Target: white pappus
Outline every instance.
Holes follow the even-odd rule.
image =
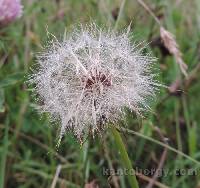
[[[140,113],[144,110],[149,109],[147,100],[155,97],[156,90],[158,89],[159,84],[152,72],[153,65],[156,59],[148,54],[144,56],[138,46],[130,41],[129,30],[121,33],[117,33],[110,30],[105,31],[93,24],[84,27],[82,26],[78,29],[74,29],[62,42],[54,42],[43,52],[38,56],[37,61],[39,65],[37,70],[30,76],[29,82],[35,85],[35,89],[40,101],[39,108],[41,112],[48,112],[54,120],[59,120],[61,125],[60,140],[67,129],[72,130],[77,137],[80,138],[89,132],[93,133],[102,129],[107,122],[116,122],[123,114],[123,108],[128,107],[132,112]]]

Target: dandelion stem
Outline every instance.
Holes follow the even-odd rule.
[[[120,154],[121,160],[121,161],[126,169],[126,172],[128,172],[127,177],[128,175],[128,179],[131,186],[131,188],[139,188],[138,183],[136,178],[134,168],[133,170],[132,165],[128,155],[126,151],[126,149],[121,137],[120,133],[118,132],[114,126],[111,126],[111,130],[115,140],[116,146],[118,149]]]

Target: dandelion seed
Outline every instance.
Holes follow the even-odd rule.
[[[21,1],[19,0],[0,0],[0,26],[2,26],[6,25],[11,22],[15,20],[15,19],[20,17],[22,14],[22,10],[23,6],[21,5]]]
[[[110,31],[103,31],[94,24],[78,29],[74,29],[70,35],[64,40],[60,42],[53,42],[47,50],[38,56],[38,61],[39,67],[37,71],[31,75],[29,82],[35,85],[35,89],[41,104],[39,107],[41,112],[48,112],[51,116],[53,120],[60,120],[61,127],[60,136],[61,139],[66,130],[73,130],[74,134],[79,138],[91,131],[93,134],[104,128],[107,122],[116,122],[124,113],[123,108],[128,107],[132,112],[139,113],[149,109],[147,100],[154,97],[159,84],[155,79],[155,74],[152,73],[152,69],[155,59],[149,55],[143,55],[141,49],[130,41],[129,32],[117,33]]]

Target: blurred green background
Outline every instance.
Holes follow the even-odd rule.
[[[100,187],[120,187],[125,188],[129,186],[126,176],[110,176],[103,171],[107,169],[118,169],[122,168],[114,141],[109,130],[105,130],[102,134],[94,139],[90,138],[81,146],[77,140],[69,132],[64,138],[60,147],[56,149],[56,144],[59,131],[57,126],[50,123],[47,117],[39,115],[34,108],[35,103],[25,82],[31,66],[35,64],[35,55],[42,50],[48,39],[47,32],[53,33],[56,37],[61,39],[66,28],[78,23],[87,23],[94,20],[99,26],[114,27],[122,1],[118,0],[23,0],[24,12],[22,18],[6,27],[0,29],[0,188],[37,188],[58,187],[62,188],[81,187],[89,188]],[[200,188],[200,177],[197,169],[200,165],[200,112],[200,0],[145,0],[148,5],[167,30],[174,34],[183,54],[183,58],[188,66],[188,79],[183,76],[175,60],[161,42],[158,24],[136,0],[127,0],[118,21],[118,30],[125,29],[132,21],[131,30],[134,40],[147,42],[151,51],[158,59],[158,67],[160,67],[160,81],[171,89],[162,88],[152,108],[153,112],[140,119],[127,111],[127,117],[122,123],[127,125],[122,135],[132,162],[135,168],[139,169],[137,176],[140,187],[147,187],[153,176],[148,170],[160,168],[170,173],[166,175],[162,174],[155,180],[153,187]],[[60,173],[55,183],[56,171]],[[131,133],[129,130],[137,131]]]

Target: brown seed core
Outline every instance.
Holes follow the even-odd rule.
[[[84,83],[85,88],[91,90],[94,86],[95,85],[99,86],[97,84],[101,83],[104,87],[108,87],[111,86],[111,78],[109,74],[101,73],[103,72],[97,72],[96,70],[95,74],[90,71],[90,75],[89,76],[85,76],[82,78],[82,82]]]

